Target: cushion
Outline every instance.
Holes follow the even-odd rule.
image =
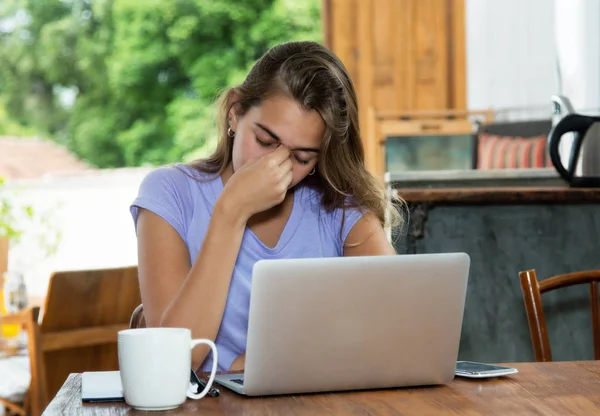
[[[484,133],[479,135],[478,140],[477,153],[477,169],[499,169],[536,168],[551,167],[552,165],[546,150],[546,135],[525,138],[521,137],[492,135]]]
[[[6,358],[0,358],[0,373],[3,377],[0,377],[0,397],[15,403],[23,403],[30,384],[31,377],[30,373],[29,358],[26,356],[13,356]]]

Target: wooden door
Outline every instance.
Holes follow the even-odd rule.
[[[355,85],[359,103],[360,124],[364,142],[368,168],[380,176],[384,170],[382,145],[376,134],[376,113],[402,113],[422,110],[431,111],[466,110],[464,0],[323,0],[323,23],[325,43],[345,64]]]

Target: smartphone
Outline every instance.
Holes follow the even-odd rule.
[[[193,393],[198,393],[204,389],[206,385],[206,383],[199,378],[196,373],[193,369],[191,369],[190,382],[196,389],[197,390]],[[212,388],[208,391],[207,396],[214,397],[218,397],[220,393],[219,389],[218,389],[214,387],[210,387]]]
[[[457,376],[473,378],[484,378],[504,376],[511,374],[519,373],[516,368],[509,367],[469,361],[457,361],[455,373]]]

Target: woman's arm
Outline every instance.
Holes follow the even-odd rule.
[[[222,321],[231,279],[248,219],[256,213],[264,211],[283,202],[292,179],[292,164],[288,148],[281,147],[258,159],[252,159],[229,178],[213,209],[208,228],[197,256],[191,266],[188,248],[176,230],[159,216],[149,211],[140,209],[137,222],[139,280],[145,316],[149,326],[182,327],[191,329],[194,338],[215,339]],[[192,356],[194,368],[202,364],[208,354],[209,348],[194,348]]]
[[[368,212],[359,219],[349,232],[344,244],[344,256],[357,256],[380,255],[392,255],[397,254],[395,250],[388,240],[387,236],[381,224],[377,218],[373,213]]]
[[[164,219],[149,211],[140,209],[137,225],[138,245],[138,263],[141,293],[144,306],[144,313],[148,326],[180,327],[191,328],[193,338],[202,338],[215,339],[222,319],[232,274],[241,243],[245,226],[241,216],[222,203],[217,202],[213,211],[207,232],[193,267],[191,265],[187,246],[178,233]],[[194,369],[200,366],[209,352],[209,348],[194,348],[192,358]]]

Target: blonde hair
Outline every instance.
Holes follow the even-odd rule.
[[[325,132],[315,173],[304,180],[317,188],[322,193],[322,204],[325,209],[347,208],[349,198],[354,206],[371,211],[385,228],[402,224],[402,218],[394,203],[404,203],[394,195],[388,195],[382,183],[366,170],[364,151],[359,129],[358,110],[355,89],[344,65],[330,50],[315,42],[304,41],[284,43],[270,49],[256,62],[241,85],[226,90],[219,99],[217,120],[219,132],[219,140],[216,150],[208,158],[192,162],[191,166],[201,171],[220,175],[232,161],[233,138],[228,136],[228,115],[231,108],[239,116],[246,114],[249,109],[274,96],[284,96],[292,98],[306,109],[317,111],[325,122]]]

